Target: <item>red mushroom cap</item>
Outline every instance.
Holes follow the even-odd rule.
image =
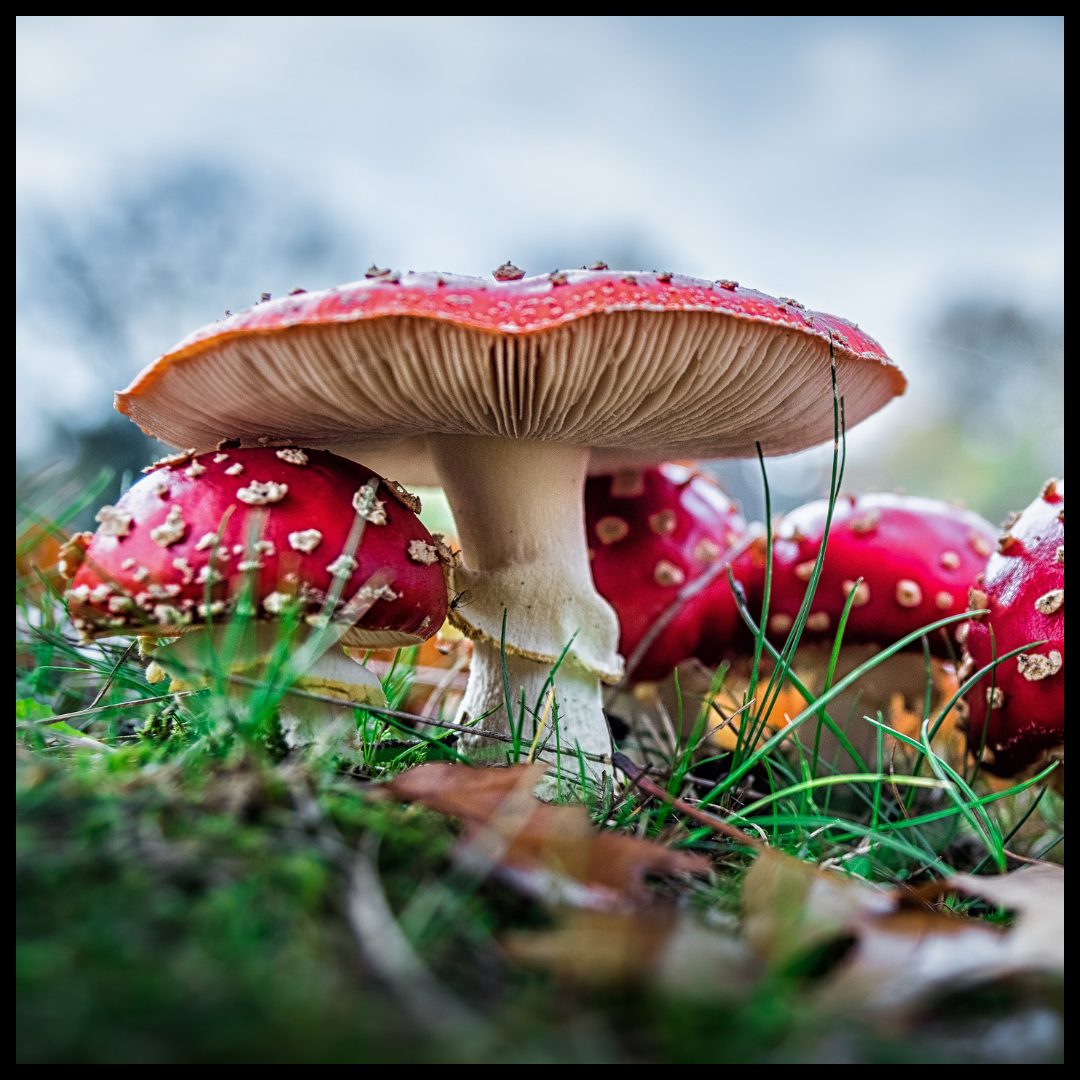
[[[353,322],[386,316],[406,316],[430,318],[493,333],[526,334],[540,332],[588,315],[619,311],[723,312],[742,319],[788,327],[826,341],[832,337],[838,352],[851,357],[861,357],[893,366],[880,344],[854,324],[842,318],[810,310],[790,298],[776,298],[730,281],[712,281],[665,273],[577,270],[527,277],[520,270],[508,275],[500,266],[494,280],[460,275],[425,273],[387,273],[333,289],[292,295],[257,305],[196,331],[142,373],[120,399],[138,395],[143,380],[159,377],[162,367],[176,364],[227,339],[304,326]],[[904,376],[896,369],[893,377],[898,390],[904,386]]]
[[[75,572],[67,597],[77,627],[91,632],[174,634],[212,618],[224,618],[249,587],[257,618],[273,618],[295,601],[312,625],[322,618],[327,595],[340,587],[337,617],[352,619],[347,602],[366,609],[342,640],[347,644],[394,646],[418,642],[436,633],[445,618],[447,605],[441,542],[429,533],[407,504],[413,497],[363,466],[322,451],[285,447],[228,450],[165,459],[123,495],[116,506],[104,506],[98,514],[99,529],[68,552],[67,569]],[[349,554],[349,537],[362,509],[365,521],[358,548]],[[373,479],[379,484],[371,500],[368,486]]]
[[[586,525],[594,581],[599,592],[615,609],[621,626],[620,651],[629,659],[651,628],[677,597],[681,588],[700,577],[746,535],[746,524],[731,501],[708,477],[668,463],[657,468],[589,478],[586,487]],[[680,661],[701,655],[704,645],[711,656],[736,639],[743,624],[724,571],[699,594],[687,601],[650,647],[630,676],[636,681],[662,680]],[[748,557],[742,554],[732,565],[737,580],[744,583],[754,574]]]
[[[969,674],[1009,651],[1035,641],[1047,642],[1000,664],[968,693],[969,745],[974,751],[989,750],[985,766],[994,773],[1007,776],[1025,769],[1064,742],[1064,481],[1050,480],[1038,498],[1008,524],[971,595],[971,608],[988,608],[989,615],[965,623],[962,635],[966,649],[965,668]]]
[[[834,635],[849,593],[858,588],[845,631],[844,642],[888,644],[932,622],[967,610],[968,586],[992,549],[997,530],[979,515],[938,500],[885,493],[841,497],[836,501],[823,567],[805,629],[809,638]],[[785,516],[774,542],[772,590],[767,628],[773,636],[786,635],[802,603],[823,540],[828,502],[819,501],[804,505]],[[931,644],[938,652],[947,652],[948,637],[937,634]]]
[[[827,438],[833,427],[829,372],[834,360],[850,427],[904,391],[907,382],[876,341],[848,321],[724,281],[715,282],[663,273],[592,269],[525,277],[514,267],[501,267],[493,279],[372,269],[365,280],[322,292],[296,294],[258,305],[197,331],[144,370],[116,398],[116,407],[156,437],[177,446],[211,447],[223,436],[251,444],[267,430],[309,445],[346,447],[369,460],[400,453],[418,469],[425,450],[401,444],[433,434],[493,436],[562,441],[592,447],[602,467],[652,463],[670,457],[751,455],[758,439],[768,454],[792,452]],[[557,364],[543,361],[535,339],[541,335]],[[573,337],[562,331],[589,319]]]

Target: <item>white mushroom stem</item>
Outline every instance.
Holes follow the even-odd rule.
[[[547,683],[553,667],[564,656],[554,678],[559,747],[599,754],[611,754],[610,736],[602,708],[600,681],[617,682],[622,672],[616,614],[593,586],[584,526],[583,492],[589,449],[552,442],[460,436],[431,436],[429,445],[456,521],[463,554],[462,564],[455,569],[451,620],[476,643],[469,682],[458,717],[486,731],[510,734],[520,726],[526,749],[548,704]],[[477,736],[463,740],[468,753],[499,756],[506,753],[506,744]],[[556,737],[550,736],[543,758],[554,760]],[[604,766],[592,762],[589,770],[597,776]],[[507,698],[513,704],[514,716],[506,714]],[[524,725],[520,725],[520,702],[524,701]]]
[[[475,642],[469,679],[459,710],[459,720],[475,723],[479,729],[507,734],[516,733],[520,754],[523,758],[536,743],[538,759],[559,763],[574,778],[580,773],[576,752],[609,757],[613,748],[603,709],[601,684],[596,675],[564,660],[552,679],[552,665],[509,654],[505,654],[505,681],[501,647],[484,641]],[[480,736],[465,736],[462,747],[473,756],[512,757],[514,745]],[[586,772],[594,777],[605,769],[601,762],[586,761]],[[505,705],[509,688],[512,721],[508,723]]]
[[[341,701],[340,707],[295,693],[286,693],[279,707],[279,719],[288,744],[294,746],[314,746],[318,752],[347,749],[354,742],[355,728],[351,707],[368,704],[385,707],[386,701],[378,675],[347,656],[331,634],[324,634],[319,641],[329,645],[290,683],[293,689]],[[283,631],[274,622],[258,621],[249,624],[238,638],[235,627],[225,624],[183,634],[169,645],[154,652],[154,659],[170,678],[173,691],[202,686],[234,676],[255,680],[265,676]],[[289,645],[289,662],[293,662],[311,642],[315,632],[301,630]],[[239,700],[250,696],[254,689],[247,683],[232,680],[230,690]]]

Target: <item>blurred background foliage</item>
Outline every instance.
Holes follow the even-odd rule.
[[[508,58],[528,39],[520,20],[286,19],[268,27],[227,19],[32,19],[19,20],[16,327],[17,471],[24,493],[141,467],[160,450],[110,409],[112,392],[163,350],[206,321],[297,285],[316,289],[359,277],[368,263],[484,272],[508,257],[534,272],[593,261],[729,277],[845,314],[877,333],[912,378],[910,394],[851,436],[847,487],[893,488],[957,499],[995,517],[1028,502],[1042,478],[1064,467],[1060,21],[1048,19],[548,19],[515,67]],[[779,509],[820,494],[827,484],[828,451],[778,461],[770,470]],[[755,463],[724,463],[714,467],[751,514],[760,513],[760,483]],[[850,64],[865,76],[875,58],[883,65],[860,108],[851,101]],[[756,69],[745,58],[766,41],[792,64]],[[1016,140],[1001,139],[1003,108],[1029,118]],[[683,83],[634,81],[651,64],[682,73]],[[605,45],[594,70],[573,67],[593,43]],[[173,82],[184,47],[199,78]],[[831,128],[851,134],[824,147],[817,132]],[[786,138],[786,151],[761,138],[771,127]],[[249,30],[268,52],[230,37]],[[574,101],[562,124],[552,111]],[[494,165],[504,145],[508,168]]]

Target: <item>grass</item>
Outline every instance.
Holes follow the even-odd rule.
[[[1009,995],[961,996],[910,1039],[823,1012],[806,993],[805,970],[779,970],[746,991],[704,998],[668,983],[599,988],[568,982],[511,961],[501,944],[509,933],[548,926],[552,915],[500,883],[476,877],[452,858],[458,829],[445,818],[371,797],[371,785],[421,761],[456,760],[455,731],[407,711],[416,655],[404,651],[385,678],[389,709],[355,711],[360,750],[316,756],[285,749],[275,717],[294,673],[286,641],[263,684],[229,682],[225,654],[210,689],[175,696],[148,682],[145,662],[122,642],[79,643],[52,580],[26,566],[17,584],[17,1059],[26,1062],[439,1062],[443,1061],[665,1063],[841,1060],[891,1063],[973,1060],[988,1016],[1010,1016],[1020,1006]],[[703,743],[712,715],[707,707],[676,726],[673,752],[649,758],[651,773],[668,794],[721,817],[785,852],[876,882],[920,881],[949,871],[1003,869],[1014,855],[1041,856],[1054,849],[1061,832],[1062,803],[1046,786],[1047,772],[1007,788],[988,787],[976,771],[948,758],[933,741],[957,700],[931,715],[929,696],[920,738],[890,730],[878,716],[875,758],[838,773],[820,756],[821,731],[845,732],[828,707],[872,668],[952,618],[905,638],[843,678],[834,678],[845,619],[841,621],[823,694],[813,697],[791,670],[821,567],[820,558],[792,633],[777,649],[757,624],[754,663],[735,750],[718,754]],[[716,869],[711,879],[660,886],[682,910],[725,921],[735,913],[750,849],[619,779],[585,795],[596,825],[706,853]],[[22,557],[102,495],[104,481],[88,495],[55,499],[40,513],[25,512],[16,545]],[[557,705],[544,700],[521,708],[508,755],[522,760],[557,724]],[[769,707],[785,682],[801,687],[807,703],[788,729],[768,735]],[[836,399],[837,447],[832,499],[843,474],[842,402]],[[901,744],[906,771],[890,755]]]

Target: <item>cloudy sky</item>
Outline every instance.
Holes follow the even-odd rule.
[[[627,253],[683,273],[727,277],[857,319],[919,378],[927,314],[946,294],[1001,296],[1050,313],[1060,308],[1063,279],[1063,24],[1059,18],[276,18],[50,18],[20,18],[17,27],[17,193],[20,221],[47,208],[77,217],[147,176],[195,160],[233,167],[287,208],[294,192],[323,209],[356,243],[356,275],[368,264],[485,272],[509,257],[532,272]],[[44,409],[47,385],[20,356],[23,406]],[[151,357],[118,357],[118,369],[135,370]],[[170,345],[174,328],[163,326],[157,349]]]

